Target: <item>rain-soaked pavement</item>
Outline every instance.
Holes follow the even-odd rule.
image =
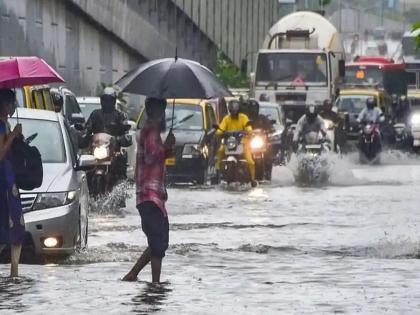
[[[158,286],[149,284],[151,276],[148,268],[135,284],[120,281],[146,244],[140,228],[140,220],[131,198],[126,209],[118,213],[91,213],[90,222],[89,249],[64,261],[51,264],[21,266],[22,278],[13,281],[7,280],[8,265],[0,265],[0,314],[18,312],[30,314],[125,314],[322,314],[332,313],[355,314],[417,314],[420,307],[420,263],[419,259],[420,209],[420,160],[403,156],[388,154],[383,157],[383,166],[361,166],[356,164],[353,156],[335,161],[334,174],[329,185],[321,188],[301,188],[294,185],[292,173],[286,168],[276,168],[273,183],[244,191],[235,189],[178,187],[169,189],[169,208],[171,225],[170,248],[164,261],[163,276],[164,283]]]

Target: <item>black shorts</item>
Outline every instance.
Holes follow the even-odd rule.
[[[145,234],[147,238],[149,247],[151,251],[151,256],[158,258],[163,258],[168,247],[169,239],[169,226],[168,217],[164,216],[161,209],[153,202],[149,201],[136,205],[141,217],[142,223],[142,229]]]

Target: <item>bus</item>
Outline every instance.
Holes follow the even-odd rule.
[[[395,63],[392,59],[381,57],[358,57],[354,62],[346,64],[345,85],[348,86],[354,86],[361,87],[365,86],[370,87],[376,87],[385,90],[390,95],[396,94],[397,95],[407,95],[407,77],[406,68],[404,63]]]

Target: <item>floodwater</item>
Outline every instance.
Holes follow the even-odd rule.
[[[420,227],[420,161],[415,158],[396,154],[384,154],[381,166],[362,166],[357,164],[355,155],[333,161],[331,182],[326,187],[308,188],[295,185],[292,171],[285,167],[275,169],[273,182],[254,189],[228,189],[220,187],[179,187],[169,189],[170,245],[163,267],[163,284],[150,285],[151,274],[149,268],[139,275],[139,282],[129,283],[120,281],[146,245],[132,198],[123,211],[91,212],[89,242],[89,250],[52,264],[23,264],[20,269],[22,277],[16,280],[7,280],[8,265],[0,265],[0,313],[53,314],[303,314],[418,314],[420,307]]]

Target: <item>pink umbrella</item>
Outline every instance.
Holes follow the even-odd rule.
[[[50,66],[42,59],[37,57],[12,57],[14,58],[0,60],[0,88],[16,88],[25,86],[36,85],[58,82],[65,82],[63,78]]]

